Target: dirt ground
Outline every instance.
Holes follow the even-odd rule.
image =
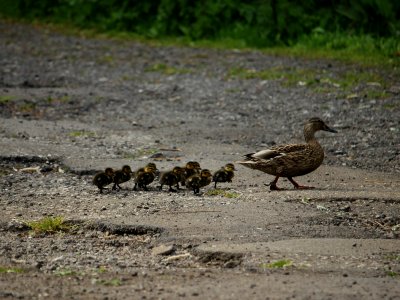
[[[400,88],[398,75],[385,69],[367,68],[325,60],[312,60],[266,55],[259,51],[204,49],[153,45],[129,41],[72,36],[43,27],[0,21],[0,223],[0,299],[342,299],[400,299]],[[127,163],[134,169],[154,161],[161,171],[194,159],[213,172],[228,162],[239,161],[244,154],[276,144],[302,141],[302,127],[305,120],[317,115],[340,133],[336,134],[324,132],[316,134],[326,153],[324,164],[314,172],[298,179],[300,183],[316,186],[315,190],[295,190],[283,179],[278,183],[287,190],[271,192],[266,184],[273,180],[271,176],[236,165],[237,170],[233,182],[220,184],[219,194],[214,195],[212,185],[202,189],[200,196],[184,189],[175,193],[158,190],[157,183],[152,184],[149,191],[132,191],[133,181],[124,183],[121,191],[108,190],[102,195],[91,182],[94,174],[108,166],[117,168]],[[33,234],[25,224],[48,216],[62,216],[74,229],[65,233]],[[347,88],[340,78],[356,81],[354,86]],[[294,84],[287,78],[297,76]]]

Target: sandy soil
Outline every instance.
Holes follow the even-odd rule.
[[[362,67],[330,61],[268,56],[258,51],[219,50],[145,45],[138,42],[69,36],[46,28],[0,21],[0,173],[0,299],[265,299],[400,299],[400,136],[400,89],[398,76],[383,69],[367,69],[368,72],[384,78],[386,84],[361,80],[350,91],[336,84],[346,73],[366,73]],[[147,191],[132,191],[133,182],[124,183],[122,191],[107,191],[101,196],[91,182],[94,173],[108,166],[116,168],[128,163],[134,170],[153,160],[162,171],[194,159],[214,171],[229,162],[240,160],[242,155],[274,144],[302,141],[302,124],[311,116],[319,116],[340,133],[317,133],[326,153],[324,166],[297,181],[315,186],[314,190],[293,190],[289,182],[283,180],[279,183],[286,191],[272,193],[265,184],[273,180],[271,176],[238,166],[233,182],[219,184],[223,194],[212,195],[213,186],[205,187],[198,196],[184,189],[176,193],[158,190],[156,182]],[[49,216],[62,216],[74,228],[70,232],[49,235],[32,233],[25,223]],[[299,81],[292,86],[287,79],[266,77],[243,78],[243,70],[295,73],[316,74],[313,83]],[[37,171],[28,172],[20,169],[36,167]]]

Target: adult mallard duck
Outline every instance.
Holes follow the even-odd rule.
[[[336,133],[337,131],[329,127],[319,118],[314,117],[308,120],[304,126],[304,135],[306,144],[294,144],[278,145],[258,152],[245,155],[246,160],[237,162],[246,167],[259,170],[276,177],[270,184],[270,190],[282,190],[277,187],[277,182],[280,177],[286,177],[293,184],[296,189],[311,189],[314,187],[303,186],[294,181],[293,177],[305,175],[317,169],[321,164],[324,158],[324,150],[315,138],[315,132],[321,130]]]

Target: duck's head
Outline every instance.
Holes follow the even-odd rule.
[[[145,166],[148,167],[149,167],[155,170],[155,171],[158,170],[156,164],[154,163],[149,163]]]
[[[199,170],[200,168],[200,164],[198,162],[194,161],[190,161],[186,163],[185,168],[188,169],[195,170]]]
[[[180,175],[185,173],[185,169],[181,167],[177,166],[173,168],[172,172],[175,174]]]
[[[144,172],[151,173],[155,174],[157,172],[157,168],[154,166],[156,165],[151,163],[147,165],[144,168]]]
[[[229,163],[225,165],[224,168],[226,171],[234,171],[236,170],[234,166],[234,164],[230,163]]]
[[[330,132],[337,133],[337,131],[333,129],[326,125],[324,121],[317,117],[313,117],[306,122],[304,126],[304,131],[311,132],[315,132],[321,130]]]
[[[113,169],[108,167],[108,168],[105,169],[105,174],[109,176],[113,176],[114,174],[114,170]]]
[[[131,167],[128,165],[124,165],[122,168],[122,172],[126,174],[131,174],[132,172]]]
[[[208,169],[202,169],[200,175],[202,177],[207,177],[205,178],[211,177],[213,176],[210,170]]]
[[[149,163],[145,166],[148,168],[150,168],[149,171],[151,171],[157,176],[158,176],[160,172],[157,168],[156,164],[154,163]],[[145,169],[146,171],[146,168]]]

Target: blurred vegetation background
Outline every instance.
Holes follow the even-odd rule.
[[[179,0],[30,0],[1,0],[0,13],[7,17],[67,24],[80,28],[91,28],[104,32],[128,32],[151,38],[179,37],[189,41],[207,40],[233,42],[244,47],[300,47],[337,50],[350,49],[361,52],[375,53],[395,59],[400,56],[400,0],[306,0],[302,1],[280,0],[205,0],[199,1]]]

